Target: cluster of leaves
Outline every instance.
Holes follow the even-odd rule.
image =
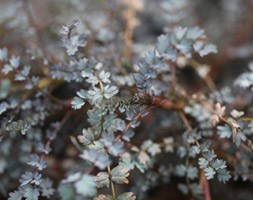
[[[145,193],[154,186],[170,182],[170,176],[177,177],[177,188],[185,195],[201,199],[206,187],[200,180],[208,181],[217,177],[218,181],[226,183],[233,177],[237,180],[240,176],[245,180],[252,180],[251,168],[252,150],[253,119],[250,114],[250,99],[243,110],[234,106],[235,97],[231,93],[232,89],[217,89],[209,74],[210,67],[196,61],[212,53],[217,53],[216,45],[208,43],[204,30],[198,27],[175,27],[158,37],[157,42],[153,49],[148,51],[135,63],[134,59],[127,62],[119,57],[109,58],[104,53],[106,47],[117,54],[117,48],[111,46],[116,33],[108,29],[89,34],[93,30],[82,33],[78,30],[80,20],[75,20],[67,25],[63,25],[60,30],[61,43],[67,54],[64,62],[52,61],[48,62],[42,57],[35,58],[27,53],[21,56],[8,55],[12,53],[5,47],[0,49],[1,72],[5,79],[1,80],[0,95],[0,118],[1,122],[0,133],[1,138],[0,153],[0,189],[9,200],[37,200],[41,197],[49,199],[60,198],[64,200],[78,199],[109,200],[126,200],[145,199]],[[63,141],[68,138],[74,151],[74,166],[64,168],[64,174],[57,180],[52,180],[54,176],[46,171],[51,171],[50,161],[58,162],[56,152],[68,148]],[[190,93],[178,75],[186,68],[192,68],[207,85],[207,92]],[[253,89],[253,70],[251,64],[249,73],[242,74],[235,81],[234,86]],[[170,1],[161,4],[169,13],[173,7],[176,11],[183,8],[187,3],[181,0],[176,2]],[[71,88],[71,93],[68,99],[58,97],[56,90],[63,85],[67,89]],[[64,133],[63,126],[68,123],[72,130],[67,130],[67,137],[57,134]],[[16,189],[7,183],[16,179]],[[130,11],[138,7],[133,0]],[[56,149],[61,145],[65,146],[60,150]],[[163,119],[166,125],[161,126]],[[81,123],[77,120],[85,118]],[[74,123],[78,121],[78,128]],[[16,168],[17,163],[21,169]],[[16,147],[12,151],[11,146]]]

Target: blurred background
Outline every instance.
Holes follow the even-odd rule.
[[[25,52],[30,54],[35,57],[44,57],[50,62],[59,62],[64,61],[66,55],[60,46],[59,31],[62,24],[67,24],[74,19],[79,19],[81,22],[80,31],[87,32],[87,34],[95,34],[98,41],[105,42],[110,40],[115,41],[117,45],[111,47],[114,51],[112,56],[117,57],[121,57],[124,53],[124,47],[120,44],[125,42],[124,37],[126,27],[132,27],[132,40],[133,53],[130,60],[129,55],[124,56],[134,63],[144,51],[153,47],[158,36],[176,26],[199,26],[205,30],[209,41],[217,45],[219,54],[209,56],[201,62],[208,63],[211,67],[211,76],[219,87],[227,85],[232,85],[232,82],[239,74],[247,69],[249,63],[253,61],[253,0],[105,0],[11,0],[0,0],[0,48],[7,47],[10,52],[21,55]],[[226,185],[218,183],[214,180],[211,184],[213,199],[220,199],[222,194],[224,199],[248,200],[253,199],[252,184],[245,182],[237,182]],[[176,186],[170,185],[170,187],[166,186],[155,188],[150,192],[150,199],[168,199],[168,194],[173,199],[183,199],[182,195],[176,190]],[[187,69],[184,74],[186,81],[191,81],[194,77],[193,71]],[[127,8],[132,6],[134,10],[134,16],[128,18],[129,14]],[[96,55],[95,48],[93,54]]]

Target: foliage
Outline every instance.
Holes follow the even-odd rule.
[[[0,52],[1,85],[0,90],[0,118],[1,122],[0,133],[1,140],[0,151],[0,191],[4,197],[10,200],[23,200],[54,199],[127,200],[144,199],[148,190],[172,181],[176,183],[179,190],[189,198],[200,199],[207,195],[206,190],[209,181],[216,179],[224,184],[240,177],[244,180],[252,180],[252,137],[253,129],[252,104],[253,68],[251,62],[248,72],[239,75],[232,84],[220,89],[213,81],[210,72],[213,67],[201,63],[218,52],[218,48],[207,40],[207,35],[203,29],[197,26],[183,27],[179,25],[168,27],[157,39],[156,44],[142,52],[138,52],[133,43],[133,31],[137,24],[137,12],[144,12],[144,1],[119,1],[113,5],[124,14],[117,19],[105,14],[106,21],[113,21],[111,26],[97,24],[97,29],[92,28],[96,22],[87,22],[81,19],[62,25],[54,36],[53,41],[62,45],[51,54],[40,39],[40,31],[33,21],[28,0],[21,1],[30,23],[27,27],[34,26],[39,51],[1,46]],[[172,13],[176,14],[170,23],[174,23],[185,16],[181,10],[188,5],[187,1],[160,1],[159,5],[163,8],[165,20],[169,19]],[[187,69],[192,70],[204,86],[198,90],[185,83],[181,75]],[[234,93],[238,86],[250,96],[239,107],[236,103],[239,97]],[[118,30],[122,21],[126,23],[124,39]],[[108,1],[104,6],[113,9],[112,2]],[[11,181],[15,185],[8,185]]]

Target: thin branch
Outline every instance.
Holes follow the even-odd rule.
[[[116,194],[114,184],[111,178],[111,169],[109,165],[107,167],[107,172],[108,170],[109,177],[111,188],[112,196],[113,200],[116,200]]]

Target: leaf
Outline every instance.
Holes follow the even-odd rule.
[[[232,134],[232,130],[231,129],[228,125],[223,125],[225,126],[218,126],[217,128],[217,132],[221,138],[230,138]]]
[[[205,38],[204,31],[205,30],[198,28],[200,27],[191,27],[193,28],[189,28],[186,34],[186,38],[193,40],[199,39],[201,38]]]
[[[46,162],[39,157],[39,156],[35,154],[30,156],[30,161],[26,164],[28,164],[35,167],[40,171],[46,168],[47,166]]]
[[[222,169],[226,168],[227,166],[226,167],[226,162],[222,160],[216,159],[211,165],[215,170]]]
[[[48,179],[43,179],[42,183],[40,184],[41,192],[41,196],[47,197],[48,198],[52,197],[53,193],[54,195],[55,189],[53,187],[53,183],[50,179],[46,178]]]
[[[73,188],[70,184],[61,184],[58,189],[58,191],[61,197],[61,200],[71,200],[75,199],[75,192]]]
[[[217,47],[215,45],[211,44],[207,44],[203,47],[204,48],[200,50],[199,53],[201,57],[205,56],[211,53],[217,53],[218,51],[217,52]]]
[[[14,68],[18,68],[20,64],[20,57],[18,57],[12,56],[10,60],[8,61],[10,61],[10,65]]]
[[[187,195],[189,192],[189,188],[186,186],[188,185],[182,184],[181,183],[177,185],[178,189],[185,195]]]
[[[103,69],[99,74],[99,79],[104,83],[111,83],[110,79],[109,81],[110,73],[109,72],[105,72]]]
[[[3,61],[7,60],[8,58],[8,52],[7,48],[3,47],[5,48],[0,48],[0,60]]]
[[[23,196],[20,192],[16,190],[16,191],[9,193],[9,197],[8,200],[22,200]]]
[[[21,175],[21,177],[19,181],[20,181],[22,187],[23,186],[29,184],[33,179],[33,173],[31,172],[25,172],[25,173]]]
[[[72,174],[67,177],[67,179],[62,180],[62,183],[68,183],[75,182],[81,178],[81,173],[79,172]]]
[[[90,100],[93,105],[98,104],[102,101],[103,97],[103,93],[102,92],[99,88],[95,87],[93,87],[93,90],[89,90],[87,94],[88,99]]]
[[[112,181],[117,182],[115,183],[121,184],[125,183],[127,184],[129,182],[127,178],[129,175],[129,169],[123,166],[119,165],[117,166],[111,170],[111,177]]]
[[[9,106],[6,102],[2,102],[1,104],[0,102],[0,115],[6,111],[9,107]]]
[[[212,167],[208,167],[204,169],[205,175],[207,179],[208,180],[213,179],[215,174],[216,174],[216,173]]]
[[[235,133],[233,136],[233,140],[236,144],[237,147],[240,147],[242,141],[246,141],[247,138],[246,137],[244,134],[245,133],[239,132]]]
[[[89,77],[88,75],[88,79],[87,77],[86,82],[91,84],[93,87],[99,83],[99,81],[98,77],[93,75],[92,73]]]
[[[240,111],[233,109],[231,113],[229,114],[231,114],[233,118],[238,118],[244,115],[244,112],[242,111]]]
[[[115,86],[111,86],[111,87],[108,85],[107,84],[104,88],[104,95],[103,95],[106,99],[110,99],[112,96],[116,95],[119,91],[117,87]]]
[[[177,165],[175,171],[176,169],[176,174],[180,177],[184,177],[186,175],[187,169],[185,165],[181,164],[179,165]]]
[[[74,97],[74,98],[71,102],[71,104],[72,108],[77,109],[83,108],[81,107],[85,104],[84,100],[78,97]]]
[[[145,140],[141,147],[142,150],[146,151],[150,154],[152,155],[150,156],[154,156],[160,153],[161,153],[161,149],[159,145],[160,144],[157,144],[150,140],[146,140],[146,142]]]
[[[110,161],[108,155],[104,153],[98,152],[95,150],[84,150],[82,154],[79,156],[82,158],[93,163],[96,166],[101,169],[105,169],[109,164],[110,166]]]
[[[85,145],[89,145],[93,143],[95,139],[95,133],[91,130],[93,129],[89,128],[87,129],[83,129],[82,134],[83,135],[79,135],[78,138],[79,142],[84,144]]]
[[[158,37],[158,41],[156,46],[158,51],[159,51],[160,54],[166,53],[165,52],[169,46],[170,42],[169,37],[166,35],[162,35]]]
[[[13,71],[13,67],[11,65],[7,64],[5,64],[2,69],[1,71],[6,75],[7,74],[12,71]]]
[[[107,195],[101,194],[97,197],[93,199],[96,200],[113,200],[113,197],[111,195]]]
[[[163,141],[163,142],[165,146],[165,152],[173,153],[174,149],[174,141],[173,137],[166,137],[168,138],[164,138]]]
[[[109,187],[110,182],[109,178],[109,174],[106,172],[100,172],[96,175],[95,180],[96,184],[98,188],[107,187]]]
[[[77,91],[77,95],[81,98],[83,99],[87,99],[87,91],[83,89],[79,90],[81,91]]]
[[[186,176],[191,180],[193,180],[197,178],[198,176],[198,172],[197,168],[190,165],[190,166],[187,167],[187,169]]]
[[[150,160],[150,158],[148,154],[144,151],[140,151],[138,155],[138,159],[141,164],[147,165],[147,164]]]
[[[185,36],[188,30],[187,28],[177,27],[174,31],[175,36],[178,41],[182,40]]]
[[[136,198],[136,197],[133,192],[126,192],[121,194],[115,199],[118,200],[135,200]]]
[[[196,199],[202,199],[203,197],[203,193],[204,191],[202,186],[195,183],[191,183],[193,184],[190,184],[189,189],[190,187],[191,193],[192,193],[195,198],[196,196]]]
[[[40,195],[39,190],[36,188],[29,187],[25,188],[25,191],[24,196],[26,199],[27,200],[38,200]]]
[[[82,175],[81,179],[80,179],[74,183],[74,186],[78,194],[79,194],[85,197],[94,197],[97,193],[96,187],[96,183],[94,177],[86,174],[85,174],[83,175]]]
[[[209,164],[208,160],[207,160],[204,158],[199,158],[198,161],[199,166],[201,169],[205,169],[208,165]]]
[[[231,176],[227,170],[225,169],[218,169],[217,172],[218,176],[218,180],[221,182],[226,183],[231,177]]]

